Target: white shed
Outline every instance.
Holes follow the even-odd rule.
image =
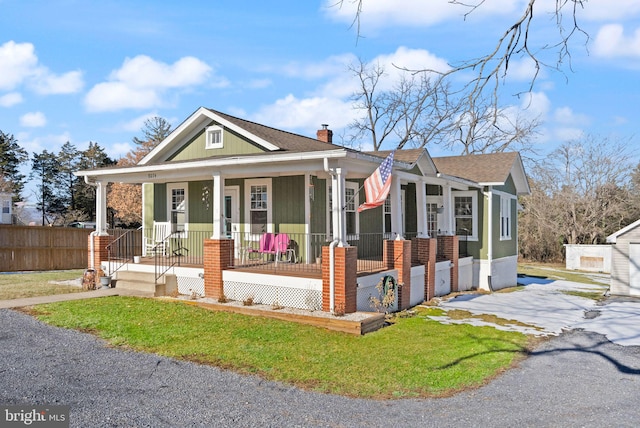
[[[13,194],[6,192],[0,192],[0,224],[12,224],[12,200]]]
[[[611,281],[610,290],[611,294],[615,295],[634,296],[640,297],[640,219],[615,233],[607,237],[607,242],[613,244],[612,249]]]

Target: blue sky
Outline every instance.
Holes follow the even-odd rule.
[[[365,0],[359,38],[351,23],[355,14],[349,0],[340,8],[331,6],[336,0],[274,1],[175,1],[0,0],[0,130],[14,135],[29,152],[56,151],[68,140],[82,150],[95,140],[116,160],[132,148],[132,137],[139,136],[144,119],[159,114],[176,126],[202,105],[274,127],[313,137],[321,123],[327,123],[339,136],[356,114],[349,99],[357,83],[346,69],[359,58],[384,64],[392,83],[395,72],[392,64],[413,68],[436,67],[478,56],[493,48],[500,33],[523,12],[525,0],[490,0],[464,20],[464,9],[445,0]],[[540,116],[543,122],[535,142],[542,157],[559,144],[585,133],[628,140],[636,143],[640,93],[640,1],[622,0],[591,0],[579,14],[580,23],[591,39],[577,36],[571,46],[572,62],[561,67],[564,73],[544,69],[530,95],[518,98],[511,94],[527,88],[532,69],[526,61],[513,62],[508,84],[501,88],[502,104],[517,109],[528,106],[524,114]],[[537,0],[535,47],[555,36],[555,23],[547,13],[556,0]],[[435,155],[445,154],[436,147],[427,147]]]

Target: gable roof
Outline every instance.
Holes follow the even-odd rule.
[[[530,194],[530,188],[528,182],[520,156],[517,152],[502,152],[498,153],[440,157],[434,157],[433,160],[438,171],[444,174],[470,180],[479,184],[487,186],[492,185],[504,185],[511,174],[518,194]]]
[[[616,232],[606,237],[606,242],[609,243],[616,243],[618,237],[634,229],[639,226],[640,226],[640,219],[636,221],[623,228]]]
[[[177,145],[202,131],[203,127],[214,121],[244,137],[261,147],[267,152],[313,152],[345,148],[308,137],[277,129],[236,117],[211,109],[201,107],[182,123],[163,141],[137,164],[141,165],[150,164],[164,161],[173,153],[179,149]]]

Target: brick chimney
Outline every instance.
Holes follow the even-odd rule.
[[[317,139],[323,142],[328,143],[332,143],[332,137],[333,133],[332,130],[328,129],[329,124],[321,124],[321,129],[317,131]]]

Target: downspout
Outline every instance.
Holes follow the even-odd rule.
[[[334,250],[336,245],[340,243],[340,240],[334,238],[329,246],[329,254],[330,274],[329,278],[330,280],[330,306],[329,308],[331,313],[334,313],[335,305],[335,263]],[[338,175],[328,166],[328,158],[324,157],[324,171],[329,174],[334,178]],[[337,225],[334,223],[334,232],[336,229]],[[336,203],[334,200],[334,208],[336,207]],[[330,214],[333,216],[333,213]]]
[[[487,254],[489,273],[487,280],[489,289],[492,293],[494,291],[492,285],[492,275],[493,241],[493,197],[492,186],[489,186],[488,192],[484,193],[488,200],[488,209],[487,215],[488,219],[487,223],[488,239],[488,249]]]
[[[90,238],[90,269],[96,270],[95,269],[95,244],[94,242],[96,235],[97,237],[99,233],[97,229],[90,233],[91,240]],[[88,181],[88,176],[85,175],[84,178],[85,183],[91,186],[96,187],[97,187],[97,183],[92,183]]]

